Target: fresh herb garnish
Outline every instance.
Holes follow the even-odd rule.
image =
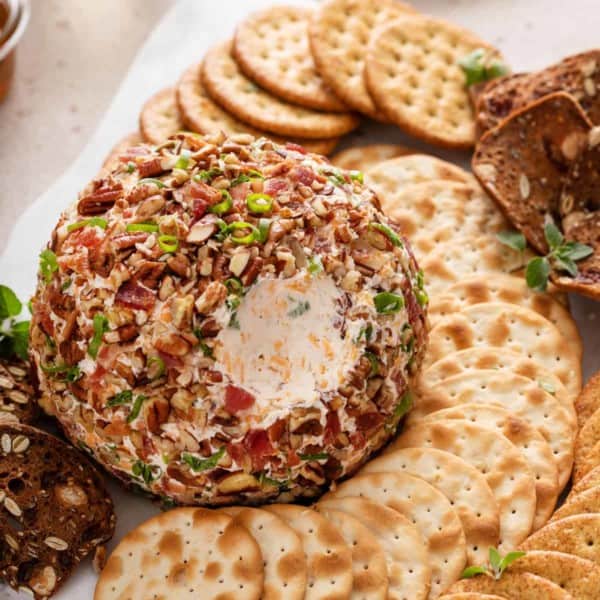
[[[42,251],[39,257],[40,259],[40,272],[48,285],[51,281],[54,273],[58,271],[58,265],[57,258],[55,254],[52,250],[47,249]]]
[[[230,182],[230,187],[234,187],[242,183],[250,182],[256,179],[260,179],[264,180],[265,178],[263,174],[255,170],[251,170],[247,173],[243,173],[239,175]]]
[[[69,232],[88,226],[98,227],[104,230],[106,230],[108,223],[105,219],[98,217],[93,217],[88,219],[82,220],[68,225],[67,230]]]
[[[381,223],[373,222],[369,224],[369,228],[373,230],[377,230],[387,236],[394,246],[398,247],[402,247],[402,242],[399,236],[389,227]]]
[[[381,292],[374,296],[374,303],[378,313],[383,314],[393,314],[399,312],[404,306],[404,300],[403,296],[389,292]]]
[[[326,460],[329,458],[329,454],[325,452],[320,452],[322,453],[306,454],[300,454],[298,455],[301,460],[306,461],[315,461]]]
[[[517,251],[523,252],[526,248],[527,244],[526,240],[523,234],[517,231],[509,231],[501,231],[496,235],[497,239],[503,244]]]
[[[9,358],[16,355],[23,360],[27,360],[28,356],[29,327],[30,321],[16,321],[15,317],[19,316],[23,309],[23,305],[13,291],[6,286],[0,284],[0,357]]]
[[[133,394],[132,390],[125,390],[118,393],[109,399],[107,403],[108,408],[109,407],[119,406],[131,403],[133,398]]]
[[[127,423],[130,423],[137,419],[140,413],[142,406],[143,402],[147,400],[147,396],[141,394],[136,397],[131,411],[126,420]]]
[[[478,48],[458,61],[459,66],[461,67],[466,77],[466,86],[468,87],[474,84],[491,80],[509,73],[506,65],[497,60],[490,61],[488,52],[482,48]]]
[[[137,477],[141,478],[147,485],[151,484],[154,481],[159,478],[162,472],[160,468],[152,465],[147,464],[140,460],[137,460],[132,467],[132,474]]]
[[[94,315],[93,322],[93,330],[94,332],[92,340],[89,345],[88,350],[88,354],[94,359],[97,357],[98,351],[102,342],[103,336],[109,329],[109,323],[107,319],[104,315],[98,313]]]
[[[72,280],[71,278],[67,278],[62,284],[61,287],[61,291],[66,291],[72,284]]]
[[[503,558],[495,547],[489,547],[489,564],[485,566],[471,566],[466,568],[461,575],[461,579],[470,578],[480,574],[489,575],[498,581],[506,569],[518,559],[526,555],[526,552],[520,551],[515,551],[507,553]]]
[[[288,296],[288,301],[296,303],[295,307],[287,313],[289,317],[296,318],[301,316],[310,310],[311,307],[309,301],[301,301]]]
[[[225,447],[223,447],[208,458],[200,458],[188,453],[182,453],[181,458],[183,462],[190,466],[192,471],[197,472],[215,468],[225,453]]]
[[[340,170],[336,170],[329,172],[321,171],[322,174],[326,174],[327,178],[335,185],[345,185],[347,182],[345,177]]]

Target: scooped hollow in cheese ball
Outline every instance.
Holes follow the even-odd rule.
[[[332,482],[353,472],[392,436],[408,406],[408,384],[419,368],[426,341],[425,314],[427,299],[415,260],[401,232],[381,213],[376,195],[362,183],[362,175],[337,169],[325,159],[293,144],[283,145],[245,135],[204,137],[180,133],[159,146],[139,145],[124,151],[115,170],[90,183],[61,217],[41,258],[38,288],[33,303],[31,351],[45,410],[58,418],[68,436],[122,480],[179,503],[210,505],[262,502],[316,496]]]

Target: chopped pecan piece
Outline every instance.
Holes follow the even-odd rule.
[[[113,207],[116,201],[121,197],[123,189],[122,184],[118,183],[113,183],[99,187],[89,194],[80,199],[78,205],[78,213],[83,216],[91,216],[103,214]]]

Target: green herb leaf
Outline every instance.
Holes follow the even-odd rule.
[[[486,51],[482,48],[478,48],[466,56],[459,60],[459,65],[465,73],[467,87],[474,84],[490,80],[506,74],[508,71],[507,66],[496,60],[488,64]]]
[[[0,284],[0,321],[12,317],[18,316],[22,311],[22,304],[14,292],[6,286]]]
[[[179,157],[174,166],[174,169],[182,169],[184,170],[188,168],[190,160],[190,150],[183,149]]]
[[[499,573],[502,559],[501,555],[496,548],[490,546],[489,551],[489,562],[492,569],[495,573]]]
[[[135,163],[131,162],[129,162],[128,161],[126,170],[128,174],[130,174],[134,172],[136,168],[136,167]]]
[[[48,285],[51,281],[54,273],[58,271],[58,265],[57,258],[54,252],[48,249],[45,250],[40,253],[40,271],[46,282]]]
[[[482,566],[470,566],[465,568],[460,577],[462,579],[466,579],[471,578],[477,575],[483,574],[487,574],[488,572],[486,568]]]
[[[145,395],[140,394],[136,398],[130,413],[125,422],[130,423],[137,419],[140,413],[143,402],[148,399]]]
[[[287,487],[289,484],[289,480],[284,480],[282,481],[271,478],[267,476],[263,473],[261,473],[258,478],[259,482],[261,486],[277,487],[278,488]]]
[[[588,245],[577,242],[568,242],[562,246],[558,253],[559,257],[566,257],[574,261],[578,261],[584,259],[588,257],[594,253],[594,249]]]
[[[503,244],[515,250],[522,252],[526,249],[527,245],[526,239],[523,234],[517,231],[502,231],[504,232],[499,232],[496,236],[499,241]]]
[[[137,477],[141,478],[147,485],[151,484],[154,481],[159,478],[162,472],[160,468],[147,464],[140,460],[137,460],[132,467],[132,474]]]
[[[112,397],[108,400],[107,405],[109,407],[119,406],[131,403],[133,398],[133,394],[132,390],[125,390],[118,393]]]
[[[201,331],[196,329],[194,332],[195,335],[199,341],[199,345],[204,356],[209,358],[214,359],[214,355],[212,347],[207,344],[203,341],[203,337]]]
[[[374,298],[374,302],[377,312],[381,314],[391,314],[399,312],[404,306],[404,300],[403,296],[389,292],[380,292]]]
[[[229,321],[228,326],[229,327],[233,329],[240,330],[241,326],[238,317],[237,312],[234,312],[231,316]]]
[[[72,280],[71,278],[67,278],[62,284],[61,287],[61,291],[66,291],[72,284]]]
[[[566,257],[564,258],[554,258],[553,265],[555,270],[567,272],[571,277],[575,277],[578,272],[578,268],[576,264],[572,259]]]
[[[545,238],[551,250],[554,250],[561,246],[564,240],[563,235],[555,224],[550,222],[544,226],[544,232]]]
[[[109,330],[109,323],[107,319],[104,315],[98,313],[94,315],[93,322],[93,328],[94,334],[88,348],[88,353],[92,358],[96,359],[103,337],[104,333]]]
[[[544,257],[536,257],[531,259],[527,265],[526,272],[526,281],[529,288],[542,292],[547,289],[548,279],[551,268],[548,259]]]
[[[522,557],[526,555],[526,552],[522,551],[513,551],[506,554],[502,559],[499,567],[500,577],[506,569],[517,560]]]
[[[326,460],[329,458],[329,454],[325,452],[321,452],[323,453],[307,454],[300,454],[298,455],[301,460],[306,461],[315,461]]]
[[[30,327],[30,321],[20,321],[22,322],[13,323],[10,330],[10,336],[12,339],[12,350],[17,356],[23,360],[28,360],[29,331]]]
[[[225,453],[225,447],[223,447],[208,458],[200,458],[188,453],[182,453],[181,458],[183,462],[190,466],[192,471],[197,472],[215,468]]]
[[[334,184],[336,185],[340,185],[341,186],[346,184],[347,182],[345,177],[342,173],[341,171],[336,170],[332,172],[327,174],[328,179]]]

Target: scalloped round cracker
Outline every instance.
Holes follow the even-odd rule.
[[[534,551],[530,551],[510,565],[509,572],[528,572],[551,581],[579,600],[597,600],[600,580],[600,568],[591,561],[567,553],[551,551]]]
[[[506,551],[511,550],[524,540],[531,531],[536,507],[535,480],[531,469],[516,447],[498,432],[467,422],[447,420],[422,423],[406,430],[387,448],[386,452],[407,447],[433,447],[456,455],[479,470],[485,477],[493,492],[500,511],[500,539],[498,547]]]
[[[336,498],[320,501],[316,506],[318,511],[333,509],[349,514],[361,522],[376,537],[386,556],[389,583],[388,600],[424,600],[428,597],[431,575],[430,559],[421,535],[417,529],[408,519],[397,512],[381,504],[357,497]]]
[[[544,527],[533,534],[521,544],[520,549],[527,551],[532,550],[546,550],[563,552],[584,558],[600,566],[600,514],[594,513],[585,515],[575,515],[559,520],[550,522]]]
[[[374,535],[359,520],[347,513],[340,511],[321,507],[319,511],[329,522],[335,526],[352,552],[353,586],[351,598],[367,600],[386,600],[388,591],[388,579],[386,561],[386,557],[381,546]]]
[[[583,424],[600,408],[600,371],[599,371],[589,379],[575,403],[575,407],[580,423]]]
[[[414,12],[413,7],[396,0],[329,0],[320,5],[314,14],[309,26],[310,47],[319,72],[324,80],[339,97],[349,106],[377,120],[383,119],[367,90],[364,78],[364,61],[368,45],[374,28],[406,12]]]
[[[342,497],[361,497],[381,504],[395,510],[410,520],[418,529],[426,542],[431,564],[431,576],[430,597],[437,597],[457,579],[465,568],[467,558],[465,534],[460,521],[449,500],[438,490],[423,479],[404,473],[376,472],[357,475],[338,486],[336,490],[325,495],[324,499]]]
[[[551,521],[559,520],[569,516],[592,513],[600,513],[600,487],[594,487],[571,497],[570,495],[566,502],[560,507],[557,510],[552,517]]]
[[[420,373],[417,391],[422,384],[431,387],[452,376],[483,370],[493,370],[500,374],[511,375],[520,375],[535,382],[544,390],[557,398],[563,407],[569,414],[572,421],[577,422],[572,396],[568,392],[564,385],[556,375],[535,361],[517,352],[496,347],[472,347],[449,354],[432,364]]]
[[[500,243],[494,235],[484,234],[483,235],[446,242],[438,246],[419,263],[425,274],[425,286],[430,298],[434,299],[440,295],[449,287],[465,277],[477,274],[504,273],[510,273],[522,269],[533,255],[528,251],[522,253],[512,249]]]
[[[143,137],[144,141],[154,144],[159,144],[163,142],[170,136],[183,129],[184,125],[177,103],[175,88],[171,87],[162,90],[153,95],[144,105],[140,114],[139,121],[140,131]]]
[[[403,15],[377,30],[371,39],[366,57],[364,76],[368,90],[375,103],[389,120],[416,137],[431,143],[452,148],[469,148],[475,144],[475,121],[465,82],[465,76],[459,64],[460,60],[478,48],[485,48],[491,50],[490,46],[468,31],[446,22],[421,15]]]
[[[201,70],[202,81],[206,90],[213,100],[237,118],[255,127],[283,136],[296,136],[309,139],[330,138],[346,134],[355,129],[359,124],[359,119],[352,113],[331,113],[319,112],[293,105],[278,99],[261,89],[242,74],[231,54],[231,40],[216,45],[207,52]]]
[[[537,530],[545,524],[551,516],[556,505],[559,493],[558,470],[551,448],[540,432],[533,425],[498,405],[475,403],[477,396],[472,403],[462,404],[430,413],[424,417],[424,421],[433,421],[447,419],[467,420],[490,429],[495,429],[516,446],[527,461],[535,476],[536,494],[536,512],[533,524],[533,530]]]
[[[434,448],[421,448],[402,448],[382,455],[364,465],[359,474],[388,472],[395,473],[404,472],[424,480],[436,488],[448,498],[461,521],[466,539],[468,560],[470,564],[483,564],[487,560],[489,547],[497,545],[499,537],[499,510],[492,491],[483,475],[475,468],[457,456]]]
[[[506,228],[505,219],[481,189],[467,184],[441,180],[435,180],[398,187],[394,190],[386,189],[376,183],[371,185],[380,198],[383,211],[399,225],[404,235],[409,239],[418,259],[432,251],[436,245],[448,241],[477,235],[484,230],[488,232],[500,231]]]
[[[451,587],[451,591],[475,591],[484,593],[497,594],[505,598],[514,598],[520,600],[569,600],[574,600],[570,594],[549,580],[527,572],[517,573],[505,572],[500,579],[481,575],[474,578],[461,580]]]
[[[294,505],[280,504],[264,506],[264,509],[276,515],[289,525],[298,535],[302,542],[307,564],[307,583],[305,600],[319,600],[324,597],[334,600],[347,599],[351,592],[353,583],[352,572],[352,557],[350,549],[337,529],[322,516],[311,508]]]
[[[582,372],[580,360],[576,349],[565,343],[563,337],[554,325],[534,311],[514,305],[503,303],[482,303],[466,307],[461,312],[450,315],[439,321],[431,330],[428,349],[425,359],[427,366],[452,352],[472,347],[500,347],[523,353],[555,373],[567,388],[571,394],[578,394],[581,389]],[[426,269],[425,264],[421,267]]]
[[[336,166],[348,170],[356,170],[364,172],[387,160],[416,153],[416,151],[404,146],[392,144],[372,144],[370,145],[360,146],[348,148],[340,151],[331,157],[331,162]]]
[[[579,353],[580,359],[583,354],[583,346],[577,325],[569,310],[558,301],[551,294],[537,292],[529,288],[524,278],[501,274],[497,274],[493,277],[485,278],[475,276],[462,279],[445,290],[444,294],[433,299],[429,307],[429,315],[433,322],[448,314],[459,311],[466,306],[486,302],[504,302],[521,306],[533,310],[553,323],[565,338],[565,342],[574,347]]]
[[[423,382],[415,408],[410,412],[407,424],[414,424],[430,413],[444,409],[474,403],[498,405],[512,412],[529,423],[538,430],[550,446],[555,463],[558,469],[558,480],[561,491],[569,480],[573,463],[573,452],[574,440],[577,424],[556,398],[541,388],[537,383],[515,374],[498,373],[492,370],[481,370],[450,377],[433,386],[428,386]]]
[[[230,597],[242,600],[257,600],[261,597],[263,586],[263,566],[261,552],[257,543],[244,527],[235,523],[233,518],[223,513],[199,508],[179,508],[158,515],[146,521],[128,533],[121,541],[111,555],[98,580],[93,600],[110,600],[133,597],[141,598],[170,597],[195,599],[199,597]]]
[[[257,508],[243,507],[228,507],[219,509],[233,517],[236,523],[245,527],[259,545],[262,554],[264,571],[264,584],[261,600],[304,600],[307,581],[307,569],[303,546],[299,537],[291,527],[280,518],[269,512]]]
[[[336,112],[347,112],[348,108],[324,83],[317,71],[309,46],[308,33],[308,24],[313,11],[296,6],[272,6],[267,9],[253,13],[238,25],[234,37],[233,54],[240,68],[248,78],[283,100],[316,110]]]

